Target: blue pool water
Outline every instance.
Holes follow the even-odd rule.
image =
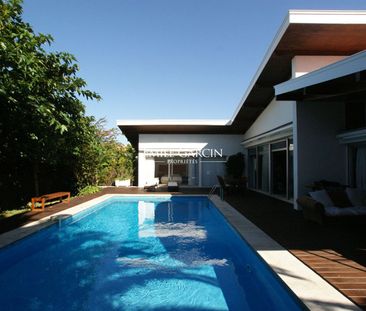
[[[218,210],[204,197],[114,197],[75,216],[41,231],[0,251],[0,310],[9,310],[177,310],[208,311],[221,310],[301,310],[302,306],[264,263],[227,223]]]

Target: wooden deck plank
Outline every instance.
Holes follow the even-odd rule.
[[[294,255],[326,280],[351,300],[364,310],[366,310],[366,268],[350,260],[335,252],[329,252],[328,250],[310,251],[303,251],[296,250],[291,251]]]

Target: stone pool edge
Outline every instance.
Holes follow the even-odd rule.
[[[338,311],[343,310],[361,310],[360,308],[312,270],[255,225],[228,203],[215,195],[208,197],[219,210],[230,224],[241,236],[263,259],[276,273],[304,304],[308,308],[315,311],[326,310]]]

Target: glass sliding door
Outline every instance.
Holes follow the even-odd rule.
[[[185,158],[183,159],[178,157],[176,158],[155,158],[155,177],[158,177],[161,184],[166,184],[170,181],[175,181],[182,185],[194,186],[198,186],[199,182],[199,173],[198,160],[196,159]]]
[[[293,181],[294,183],[293,172],[293,151],[294,147],[293,144],[293,140],[294,139],[290,138],[288,140],[288,199],[292,200],[293,198],[294,192],[294,188]]]
[[[287,142],[285,141],[275,143],[271,144],[271,190],[272,194],[277,195],[283,197],[287,197]]]
[[[248,149],[248,187],[251,189],[255,189],[287,199],[292,200],[293,196],[293,139],[290,137],[277,142],[268,143],[254,147]]]
[[[199,178],[200,180],[199,173],[199,164],[197,159],[191,159],[187,165],[188,165],[188,186],[199,186]]]
[[[257,152],[256,148],[253,148],[248,150],[248,184],[249,188],[253,189],[257,189]]]
[[[258,164],[258,189],[265,192],[269,192],[269,145],[262,145],[264,146],[260,146],[257,148]]]
[[[366,189],[366,143],[359,143],[361,144],[349,145],[348,155],[349,163],[349,184],[354,187],[362,189]]]
[[[170,167],[168,163],[166,158],[154,158],[155,166],[155,177],[158,178],[159,178],[159,183],[163,183],[162,181],[163,179],[163,182],[166,177],[167,179],[170,174]]]
[[[206,187],[210,187],[218,183],[218,179],[217,176],[225,176],[226,170],[224,161],[217,161],[216,158],[204,158],[206,159],[201,161],[202,169],[202,186]]]

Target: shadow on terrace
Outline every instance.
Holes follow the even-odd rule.
[[[243,196],[234,195],[230,196],[226,196],[226,200],[242,214],[274,239],[285,248],[289,250],[318,251],[332,251],[340,254],[347,258],[355,261],[366,267],[366,223],[364,219],[342,220],[323,225],[305,221],[300,211],[294,210],[291,204],[260,194],[249,191]]]
[[[226,200],[242,214],[313,270],[364,310],[366,310],[366,218],[342,219],[321,225],[303,220],[302,211],[295,211],[291,204],[257,193],[249,191],[243,196],[226,196]]]

